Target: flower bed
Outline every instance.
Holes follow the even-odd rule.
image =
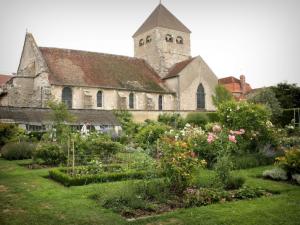
[[[110,182],[131,179],[140,179],[144,178],[148,176],[154,176],[156,175],[152,172],[142,171],[131,170],[115,172],[101,172],[97,174],[85,174],[79,173],[72,175],[67,171],[71,171],[71,169],[65,168],[57,168],[49,171],[49,176],[54,180],[61,183],[66,186],[79,186],[88,184],[93,183]]]

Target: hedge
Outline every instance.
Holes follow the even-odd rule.
[[[68,168],[57,168],[49,171],[49,176],[54,180],[61,183],[66,186],[79,186],[88,184],[93,183],[110,182],[123,180],[132,179],[142,179],[146,177],[146,176],[155,175],[153,172],[141,171],[129,170],[125,172],[104,172],[100,174],[90,175],[86,175],[74,176],[74,177],[66,173],[67,169]]]

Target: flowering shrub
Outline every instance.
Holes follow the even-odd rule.
[[[189,186],[193,173],[197,168],[205,166],[206,163],[205,160],[199,160],[197,156],[189,147],[187,142],[180,140],[175,140],[175,138],[165,137],[160,139],[160,148],[161,152],[160,163],[161,168],[165,174],[168,179],[170,183],[171,190],[178,193],[182,192],[185,188]]]
[[[293,148],[286,150],[285,151],[285,155],[281,157],[277,157],[276,160],[276,164],[285,170],[288,174],[289,175],[300,173],[300,149],[296,147],[293,147]]]
[[[220,104],[217,111],[221,122],[225,127],[232,130],[236,130],[241,128],[245,129],[243,137],[238,145],[240,150],[244,152],[251,151],[258,151],[258,149],[268,143],[273,143],[274,139],[272,135],[273,126],[270,121],[270,112],[264,106],[251,103],[243,102],[225,102]],[[230,136],[230,140],[234,142],[234,137]]]

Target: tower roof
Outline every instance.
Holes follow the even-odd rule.
[[[147,31],[156,27],[160,27],[167,28],[171,29],[188,33],[192,32],[181,22],[164,6],[161,4],[159,4],[147,19],[142,25],[135,33],[133,36],[134,37]]]

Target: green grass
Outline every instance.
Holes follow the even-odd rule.
[[[239,201],[187,209],[182,209],[156,216],[131,222],[127,222],[124,218],[108,209],[103,208],[94,200],[90,196],[100,193],[110,193],[123,186],[125,189],[129,181],[87,185],[68,188],[44,177],[48,175],[48,169],[41,169],[31,170],[19,165],[22,161],[8,161],[0,159],[0,224],[41,224],[45,225],[52,224],[104,224],[108,225],[119,224],[211,224],[228,224],[232,225],[237,224],[241,225],[246,224],[285,224],[289,225],[300,224],[300,187],[286,183],[267,180],[256,178],[265,170],[271,167],[262,167],[245,170],[235,171],[236,174],[246,177],[246,184],[255,187],[261,187],[273,191],[279,191],[281,194],[270,197],[264,197],[256,199]],[[202,170],[200,174],[204,182],[208,182],[212,175],[210,171]]]

